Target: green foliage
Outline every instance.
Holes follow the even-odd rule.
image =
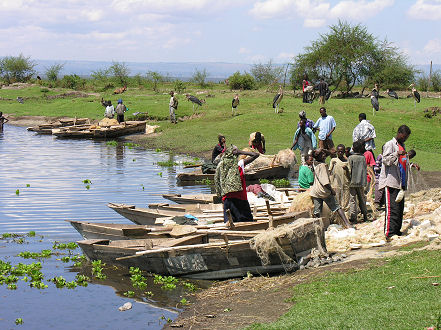
[[[36,259],[47,258],[51,257],[52,253],[52,251],[48,249],[44,249],[46,250],[42,250],[40,253],[27,251],[23,251],[18,254],[19,257],[21,257],[25,259]]]
[[[99,69],[95,71],[92,71],[91,76],[92,78],[98,82],[99,82],[103,83],[108,81],[109,75],[109,69]]]
[[[158,84],[164,80],[164,78],[160,73],[153,71],[149,71],[147,74],[147,79],[149,79],[153,84],[153,89],[156,93],[158,90]]]
[[[126,63],[122,63],[114,61],[113,61],[111,66],[109,67],[108,71],[118,84],[125,86],[127,85],[128,81],[128,77],[130,73],[130,71]]]
[[[59,64],[54,64],[50,66],[45,69],[45,74],[48,80],[52,82],[56,82],[58,79],[59,74],[62,69],[64,68],[64,64],[63,64],[57,63]]]
[[[177,165],[179,164],[171,160],[167,161],[160,161],[156,163],[158,166],[165,167],[172,167]]]
[[[84,88],[86,84],[86,80],[82,78],[75,74],[71,74],[73,75],[65,75],[62,79],[60,83],[62,87],[70,89],[77,90],[84,89]]]
[[[207,86],[206,79],[208,75],[208,74],[205,68],[202,70],[200,70],[196,69],[191,79],[192,82],[199,86],[203,88]]]
[[[15,193],[16,193],[17,197],[20,193],[19,189],[18,188]]]
[[[66,249],[70,250],[74,250],[78,248],[78,245],[74,242],[65,243],[61,243],[57,241],[56,240],[53,244],[53,249],[57,249],[61,250]]]
[[[142,271],[138,268],[132,267],[130,267],[129,272],[131,275],[130,279],[132,283],[133,287],[138,288],[141,290],[145,290],[145,289],[147,286],[146,281],[147,279],[142,275]]]
[[[26,57],[21,54],[18,56],[7,56],[0,59],[0,75],[3,80],[8,84],[16,82],[28,82],[35,73],[34,67],[36,66],[36,63],[31,60],[30,57]]]
[[[180,95],[186,88],[184,82],[178,79],[174,82],[174,83],[173,87],[175,91],[179,93]]]
[[[242,74],[238,71],[232,75],[228,78],[229,82],[229,85],[231,89],[239,89],[250,90],[255,88],[255,81],[253,77],[249,74],[246,73]]]
[[[23,323],[23,319],[22,318],[18,318],[15,320],[15,324],[18,325],[24,324]]]
[[[154,283],[162,285],[161,288],[165,290],[172,290],[176,288],[176,284],[178,283],[178,279],[172,276],[163,276],[155,274],[154,277]]]
[[[106,142],[106,145],[113,146],[117,146],[118,144],[118,142],[116,141],[110,141]]]
[[[75,278],[77,285],[80,286],[86,287],[88,286],[88,282],[90,282],[90,278],[88,276],[84,275],[77,274]]]
[[[30,237],[35,237],[36,234],[35,231],[31,231],[29,232],[28,232],[27,236]]]
[[[182,281],[181,284],[188,290],[193,292],[197,290],[197,289],[196,285],[190,282],[188,282]]]
[[[272,180],[271,184],[272,183],[275,187],[289,187],[291,185],[289,180],[287,179],[281,178],[283,179],[278,179]]]
[[[128,291],[123,293],[124,296],[130,297],[134,297],[135,293],[134,291],[129,291],[131,290]]]
[[[100,260],[95,260],[93,261],[92,262],[92,274],[95,275],[96,278],[101,279],[106,279],[107,276],[101,272],[104,270],[105,263],[101,263],[103,262]]]
[[[251,69],[251,73],[254,78],[259,85],[268,85],[276,82],[280,80],[283,71],[283,67],[279,66],[275,66],[270,59],[266,64],[260,63],[254,64]]]

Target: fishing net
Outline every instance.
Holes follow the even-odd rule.
[[[103,127],[107,127],[119,125],[118,121],[115,119],[104,118],[99,122],[99,126]]]
[[[289,209],[289,212],[293,212],[308,211],[312,214],[313,206],[314,208],[313,203],[309,193],[309,190],[306,191],[298,194],[293,198],[291,205]]]
[[[282,166],[285,168],[292,168],[297,162],[295,154],[291,149],[285,149],[278,152],[277,155],[266,155],[262,154],[255,160],[251,163],[246,166],[246,170],[257,170],[261,168],[278,166]],[[248,148],[245,148],[244,151],[256,152],[256,150]],[[246,158],[246,155],[242,155],[238,158],[241,159]]]
[[[325,243],[321,241],[323,224],[320,219],[304,218],[306,219],[297,219],[294,223],[282,225],[275,228],[267,230],[262,233],[257,235],[250,240],[250,246],[257,254],[261,260],[263,265],[270,265],[270,254],[277,254],[285,268],[291,268],[291,269],[297,265],[296,261],[284,251],[283,246],[288,245],[293,249],[295,244],[305,238],[312,230],[315,234],[316,240],[314,247],[323,252],[326,248],[322,245]]]

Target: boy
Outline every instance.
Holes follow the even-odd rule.
[[[367,183],[367,169],[366,160],[363,154],[364,148],[364,143],[361,139],[353,143],[353,150],[354,154],[349,157],[348,162],[349,167],[351,175],[351,179],[349,187],[349,191],[350,197],[349,201],[350,213],[350,219],[351,223],[356,223],[357,219],[357,197],[359,206],[364,218],[365,223],[368,219],[367,217],[366,202],[364,192],[364,188]]]
[[[311,155],[307,155],[305,159],[306,159],[305,164],[301,166],[300,165],[298,181],[300,188],[307,189],[308,189],[313,185],[314,181],[314,175],[311,169],[312,169],[313,163],[313,156]]]
[[[406,176],[406,172],[404,167],[399,161],[399,165],[401,177],[401,188],[395,200],[396,202],[400,202],[404,197],[406,188],[406,182],[405,180]],[[416,151],[412,149],[407,154],[407,158],[405,154],[403,158],[402,156],[402,161],[404,162],[408,162],[408,161],[416,156]],[[417,164],[409,163],[410,168],[415,167],[419,170],[419,165]]]

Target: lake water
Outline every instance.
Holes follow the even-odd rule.
[[[57,139],[47,135],[37,135],[23,128],[6,125],[4,133],[0,133],[0,234],[37,232],[35,237],[0,239],[0,259],[15,265],[20,262],[29,264],[36,260],[19,258],[17,254],[22,251],[39,251],[52,248],[54,241],[67,242],[80,240],[81,236],[65,220],[87,220],[100,222],[131,223],[106,206],[109,201],[145,206],[149,203],[166,201],[159,194],[166,193],[188,193],[211,192],[208,186],[177,187],[175,175],[182,167],[166,168],[158,166],[156,162],[172,160],[179,162],[191,159],[162,152],[148,151],[135,147],[131,148],[122,144],[115,146],[102,141]],[[79,271],[90,275],[90,268],[72,268],[72,263],[64,263],[58,260],[61,256],[42,260],[47,289],[41,290],[30,287],[28,282],[17,281],[17,290],[9,290],[5,284],[0,285],[0,329],[8,329],[17,327],[14,322],[18,317],[23,319],[22,329],[90,329],[161,328],[166,319],[174,319],[182,306],[179,302],[186,291],[180,287],[172,292],[163,290],[149,278],[147,291],[154,293],[151,299],[142,294],[132,298],[123,297],[123,293],[132,289],[127,271],[114,269],[110,266],[105,267],[106,280],[94,280],[86,287],[78,287],[74,289],[57,289],[48,279],[61,275],[69,281],[73,280]],[[133,309],[123,312],[118,311],[118,307],[129,301],[133,303]],[[73,254],[81,253],[78,248]],[[90,184],[82,183],[90,179]]]

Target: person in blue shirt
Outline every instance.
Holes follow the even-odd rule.
[[[293,142],[291,149],[294,150],[298,148],[301,153],[302,164],[304,164],[307,156],[309,152],[317,148],[317,143],[316,138],[312,130],[308,127],[306,127],[306,118],[302,118],[300,121],[300,125],[297,129],[294,135]]]
[[[318,119],[313,128],[315,132],[315,130],[319,130],[318,138],[319,140],[319,149],[325,149],[329,150],[334,148],[334,144],[332,138],[332,134],[336,127],[336,122],[332,116],[327,115],[326,108],[322,107],[321,106],[320,111],[321,117]]]

